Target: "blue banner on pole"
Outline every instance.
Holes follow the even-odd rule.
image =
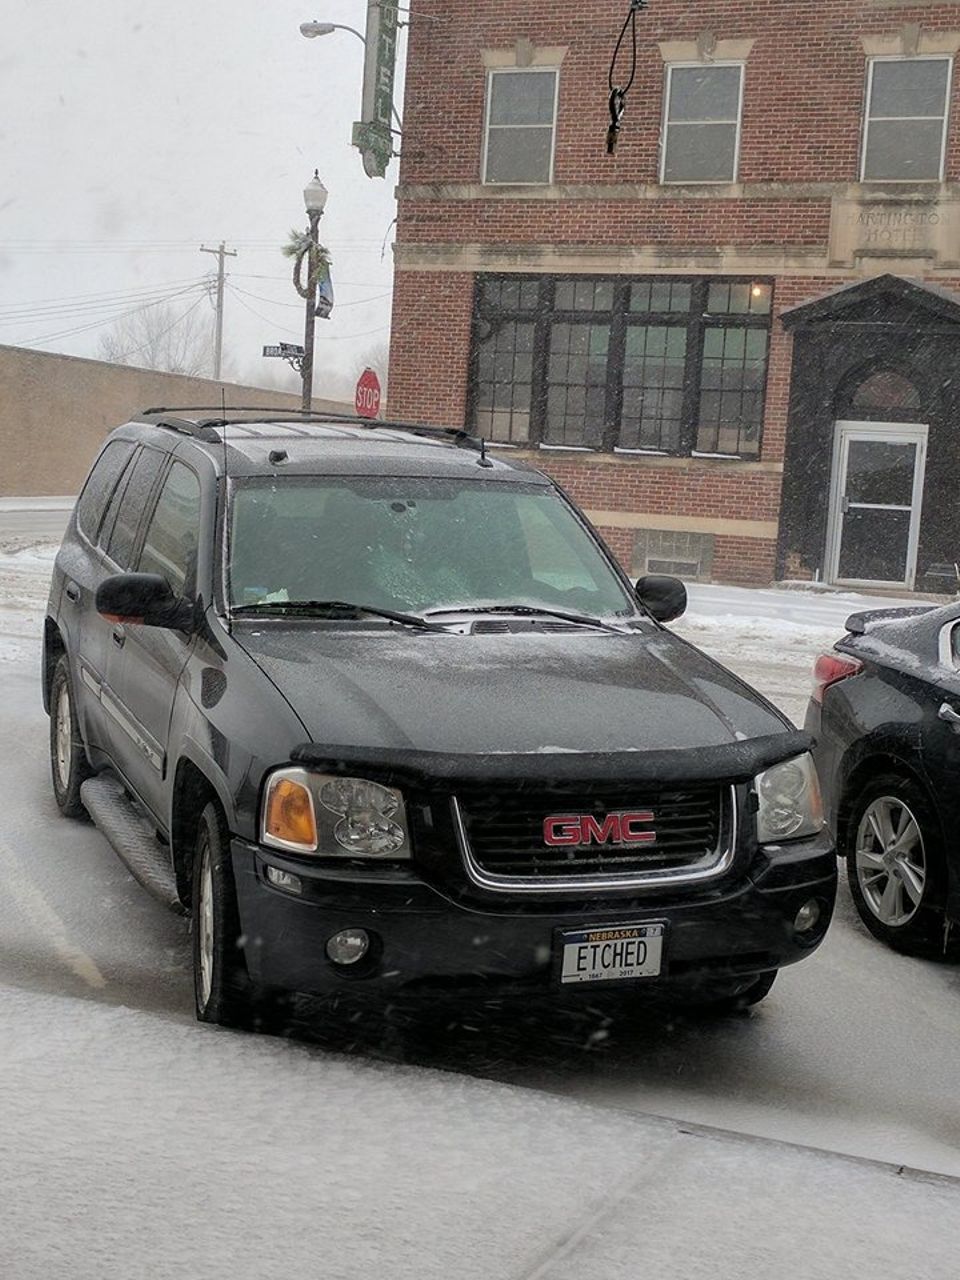
[[[326,319],[331,317],[334,304],[334,294],[329,263],[324,262],[317,284],[317,298],[315,314],[318,318]]]

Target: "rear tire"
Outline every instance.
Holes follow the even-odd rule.
[[[249,1030],[276,1031],[280,1028],[279,1003],[250,979],[242,949],[240,922],[229,847],[229,834],[222,814],[217,804],[209,803],[200,815],[194,852],[192,904],[192,944],[196,1016],[199,1021]]]
[[[846,859],[849,888],[862,922],[873,936],[901,953],[924,958],[958,958],[957,943],[945,949],[943,903],[946,885],[946,863],[937,816],[921,787],[909,777],[887,773],[868,782],[854,799],[842,836],[842,852]]]
[[[86,812],[80,797],[81,784],[94,775],[86,756],[76,712],[68,660],[66,654],[61,654],[56,664],[51,684],[49,738],[51,771],[54,796],[62,815],[71,818],[87,817]]]

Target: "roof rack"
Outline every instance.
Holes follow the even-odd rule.
[[[456,446],[470,448],[480,453],[481,466],[493,466],[487,457],[485,441],[461,428],[448,427],[386,419],[372,419],[344,413],[300,409],[280,410],[263,406],[232,406],[227,411],[221,406],[180,406],[173,408],[150,408],[142,411],[137,420],[172,429],[206,441],[214,440],[210,430],[235,425],[250,425],[250,419],[232,417],[234,413],[256,413],[260,415],[254,422],[276,424],[295,420],[305,423],[344,423],[371,430],[383,428],[401,431],[424,438],[443,439]],[[185,418],[178,415],[215,412],[217,417],[198,419]]]
[[[176,411],[170,411],[162,409],[152,409],[143,411],[135,417],[133,421],[148,423],[155,426],[165,427],[195,438],[208,439],[212,438],[205,430],[205,424],[194,420],[177,416]]]

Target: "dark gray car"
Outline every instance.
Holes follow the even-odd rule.
[[[197,1012],[202,1019],[248,1024],[275,1005],[276,991],[387,996],[451,988],[547,995],[572,1000],[651,989],[722,1008],[762,998],[780,967],[811,954],[831,920],[836,876],[832,845],[824,826],[809,739],[750,688],[662,625],[685,607],[682,583],[653,577],[632,586],[588,523],[550,479],[453,431],[356,422],[231,420],[157,410],[113,433],[92,469],[56,562],[45,632],[43,693],[50,712],[54,791],[64,814],[88,810],[147,886],[193,916]]]

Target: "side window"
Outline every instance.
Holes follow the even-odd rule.
[[[555,69],[508,70],[490,71],[488,79],[485,151],[483,182],[488,183],[548,184],[552,180],[558,73]]]
[[[115,518],[107,546],[107,555],[123,570],[131,569],[131,561],[138,529],[156,479],[165,460],[165,455],[154,449],[144,448],[134,464],[117,507]]]
[[[861,177],[863,181],[936,181],[942,178],[952,63],[950,58],[920,57],[916,58],[875,58],[869,63]]]
[[[661,168],[661,183],[735,182],[737,175],[740,125],[744,68],[742,64],[672,65],[668,67]]]
[[[92,543],[96,543],[105,510],[119,478],[135,447],[132,441],[114,441],[107,445],[98,458],[86,481],[77,504],[77,521],[79,529]]]
[[[951,654],[954,665],[960,670],[960,623],[954,626],[951,635]]]
[[[162,488],[148,526],[138,565],[139,571],[159,574],[167,579],[176,594],[183,595],[191,592],[194,586],[199,537],[200,501],[200,486],[196,475],[184,464],[174,461]]]

